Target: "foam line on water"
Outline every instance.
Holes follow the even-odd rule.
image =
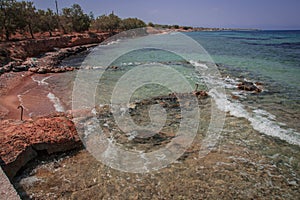
[[[17,97],[20,103],[20,107],[21,105],[25,110],[29,111],[28,110],[24,105],[22,97],[23,96],[19,94],[18,96],[17,94]]]
[[[118,39],[117,40],[108,42],[108,43],[103,42],[101,45],[104,46],[109,46],[115,44],[117,44],[122,40]]]
[[[208,66],[206,64],[200,63],[196,61],[191,60],[189,61],[190,63],[191,64],[196,67],[200,67],[204,69],[208,69]]]
[[[54,94],[50,92],[47,96],[53,104],[53,107],[54,105],[56,111],[59,112],[64,112],[65,110],[60,101],[59,98],[54,95]]]
[[[218,94],[213,88],[209,93],[214,99],[217,105],[218,109],[223,110],[221,111],[227,112],[236,117],[241,117],[246,119],[250,121],[253,129],[263,134],[279,138],[283,140],[288,142],[288,143],[300,146],[300,133],[299,133],[292,129],[282,129],[279,125],[275,120],[275,116],[263,110],[255,110],[251,113],[247,112],[243,104],[235,102],[233,103],[226,99],[226,97],[222,96],[224,94]]]
[[[33,76],[31,76],[31,78],[33,81],[38,83],[38,85],[47,85],[49,84],[45,81],[51,77],[53,76],[48,76],[44,78],[41,80],[34,79],[36,78]]]
[[[300,146],[300,133],[293,129],[285,129],[281,127],[279,122],[276,121],[276,116],[264,110],[260,109],[252,109],[254,113],[250,113],[245,109],[244,105],[238,102],[232,102],[228,100],[225,94],[218,93],[216,89],[210,89],[209,94],[215,101],[218,107],[221,111],[228,112],[232,115],[238,117],[244,118],[250,121],[253,129],[263,134],[270,136],[276,137],[288,142],[288,143]],[[236,81],[228,76],[224,79],[218,79],[208,76],[203,77],[198,77],[204,79],[206,83],[210,83],[211,85],[215,85],[216,87],[235,88],[237,83]],[[198,62],[194,62],[193,65],[196,66]]]
[[[20,104],[24,109],[28,111],[28,108],[24,106],[24,104],[22,96],[25,95],[30,92],[31,89],[27,90],[21,94],[17,95],[18,101],[19,99]]]

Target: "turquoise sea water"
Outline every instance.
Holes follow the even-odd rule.
[[[227,96],[227,101],[215,99],[221,110],[228,112],[237,117],[242,117],[250,121],[254,129],[263,134],[269,135],[280,138],[294,144],[300,145],[300,126],[299,124],[300,114],[300,31],[224,31],[220,32],[198,32],[184,33],[189,37],[199,43],[202,47],[200,54],[207,52],[212,59],[207,59],[207,55],[195,60],[198,56],[192,55],[196,53],[194,48],[188,48],[186,41],[178,42],[167,41],[162,40],[165,44],[154,44],[162,49],[151,48],[139,49],[125,53],[120,56],[113,59],[111,66],[117,66],[118,70],[105,69],[97,89],[98,95],[97,104],[108,104],[114,88],[121,77],[131,70],[138,66],[146,64],[153,66],[163,64],[171,67],[181,73],[194,88],[194,83],[202,83],[200,89],[208,89],[203,81],[204,77],[195,71],[195,66],[203,67],[203,61],[216,62],[221,76],[220,80],[215,79],[212,81],[225,87]],[[118,39],[99,46],[92,51],[87,57],[83,56],[79,56],[68,59],[62,64],[71,65],[76,65],[84,67],[94,67],[101,71],[101,66],[105,65],[107,56],[105,52],[112,52],[107,54],[109,55],[123,48],[126,50],[131,48],[132,42],[118,38]],[[133,95],[132,100],[151,97],[170,93],[170,89],[155,85],[149,85],[140,88]],[[241,91],[237,89],[237,84],[244,80],[262,83],[263,92],[257,94]],[[179,55],[173,52],[164,51],[164,45],[170,46],[177,51],[181,53]],[[159,43],[160,41],[156,39],[152,40],[145,41],[146,46],[152,43]],[[175,78],[166,74],[166,81]],[[239,97],[239,99],[231,99],[232,95]],[[191,57],[191,60],[187,60],[187,58]],[[147,74],[140,75],[146,77]]]
[[[280,83],[286,86],[299,91],[300,83],[300,31],[235,31],[233,32],[230,31],[226,32],[199,32],[189,33],[187,34],[200,43],[204,47],[217,63],[221,63],[227,65],[232,65],[235,69],[248,70],[262,77],[270,78],[272,80]]]
[[[55,106],[56,111],[72,109],[78,102],[93,108],[94,104],[84,104],[94,99],[96,105],[104,110],[98,118],[100,124],[110,135],[109,141],[114,141],[125,150],[129,150],[139,154],[146,169],[152,163],[147,154],[168,145],[158,137],[144,140],[132,132],[120,131],[115,124],[114,111],[122,116],[131,112],[134,121],[139,125],[148,125],[151,116],[158,116],[153,108],[151,115],[149,105],[141,100],[161,95],[167,95],[175,91],[158,84],[150,84],[145,80],[153,78],[162,77],[161,83],[181,84],[175,72],[179,72],[192,87],[182,89],[182,93],[193,91],[195,82],[200,84],[200,88],[208,91],[210,97],[206,99],[199,99],[198,105],[200,110],[199,125],[195,139],[185,154],[173,163],[153,173],[127,173],[106,163],[99,162],[85,150],[76,153],[51,162],[42,162],[29,173],[24,172],[16,181],[17,191],[26,192],[30,197],[55,199],[69,197],[81,197],[101,195],[107,197],[128,198],[128,194],[123,192],[137,193],[143,197],[156,198],[171,199],[178,196],[178,192],[188,199],[201,199],[209,197],[213,199],[236,198],[245,199],[249,198],[258,199],[295,199],[299,198],[300,168],[300,127],[299,123],[300,115],[300,31],[228,31],[224,32],[196,32],[184,33],[196,41],[185,40],[169,42],[167,33],[147,42],[141,46],[151,47],[150,43],[157,43],[159,48],[144,48],[117,54],[121,50],[130,50],[134,42],[123,38],[110,41],[95,48],[89,52],[68,58],[61,64],[82,67],[82,76],[78,76],[81,71],[60,74],[47,77],[34,75],[33,80],[50,94],[46,95]],[[117,87],[125,87],[128,82],[136,86],[130,100],[133,104],[117,106],[111,102],[112,94]],[[187,122],[193,121],[195,116],[183,115],[181,107],[175,106],[168,110],[165,130],[171,137],[178,124],[171,120],[185,118]],[[208,131],[213,118],[221,119],[211,111],[214,106],[227,116],[221,131],[216,134]],[[257,85],[262,88],[262,92],[255,93],[238,90],[237,84],[245,80],[262,83]],[[100,127],[88,117],[85,126],[85,137],[89,138],[89,131]],[[103,155],[106,159],[113,160],[115,150],[108,147]],[[120,164],[129,159],[128,167],[138,163],[123,155],[116,163]],[[201,73],[210,70],[213,60],[216,64],[217,75]],[[225,98],[223,91],[212,89],[209,84],[225,88]],[[128,86],[124,91],[120,90],[119,100],[130,91]],[[165,50],[165,47],[171,47],[181,55]],[[205,49],[192,48],[195,41]],[[202,157],[203,149],[214,150]],[[104,64],[111,56],[113,58],[108,67]],[[160,70],[154,70],[161,65],[168,67]],[[177,71],[164,72],[169,67]],[[190,102],[186,101],[183,107],[189,107]],[[135,109],[135,101],[141,106]],[[192,132],[190,126],[186,132]],[[214,196],[205,196],[211,192]],[[203,56],[206,50],[209,55]],[[169,33],[175,37],[177,33]],[[141,69],[142,73],[134,73]],[[198,107],[193,106],[191,111]],[[134,76],[128,76],[131,72]],[[95,114],[97,109],[93,109]]]
[[[288,123],[299,132],[300,128],[298,124],[299,120],[300,100],[300,31],[229,31],[225,32],[196,32],[187,34],[200,43],[208,52],[216,63],[221,63],[224,73],[234,78],[240,77],[261,82],[265,85],[265,90],[260,96],[248,96],[248,102],[244,100],[244,103],[251,103],[258,107],[262,108],[275,115],[280,120]]]

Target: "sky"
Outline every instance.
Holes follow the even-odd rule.
[[[80,4],[85,13],[93,12],[94,16],[97,16],[113,12],[121,18],[134,17],[140,18],[147,23],[150,22],[161,24],[176,25],[174,24],[198,27],[210,27],[233,28],[255,28],[269,30],[300,30],[300,0],[57,0],[59,8],[68,7],[75,3]],[[32,0],[38,9],[43,9],[50,8],[55,10],[55,0]]]

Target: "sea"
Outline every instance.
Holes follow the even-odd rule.
[[[269,128],[269,135],[278,136],[280,131],[294,133],[297,139],[289,142],[299,145],[299,134],[300,128],[299,124],[300,110],[300,56],[300,31],[223,31],[221,32],[195,32],[187,34],[202,45],[212,57],[215,62],[221,64],[220,69],[226,82],[232,83],[236,85],[238,81],[245,79],[250,81],[263,83],[264,87],[263,92],[259,95],[246,94],[240,91],[231,91],[232,94],[241,95],[245,97],[234,103],[241,104],[246,107],[252,107],[250,115],[256,117],[262,114],[261,123],[265,123],[269,124],[259,131],[267,134]],[[274,130],[270,131],[274,126]]]
[[[133,188],[132,193],[144,191],[143,186],[148,187],[150,193],[140,193],[145,195],[162,193],[157,198],[165,192],[168,198],[172,198],[170,188],[180,186],[178,182],[182,181],[181,186],[192,190],[207,184],[206,188],[212,188],[219,193],[209,193],[208,197],[217,198],[228,197],[221,188],[223,187],[242,198],[259,198],[268,197],[292,199],[300,196],[299,186],[300,180],[300,30],[250,30],[248,31],[215,31],[182,33],[164,32],[148,39],[131,34],[116,36],[87,52],[67,58],[60,65],[65,66],[74,66],[82,69],[78,71],[50,76],[33,75],[33,80],[49,92],[47,96],[53,104],[53,108],[57,111],[75,110],[89,108],[111,106],[115,103],[122,104],[120,114],[124,114],[131,109],[134,103],[159,96],[166,96],[193,92],[198,83],[198,90],[206,90],[209,96],[209,102],[200,101],[200,114],[196,140],[197,145],[192,148],[197,156],[202,145],[210,149],[204,163],[198,156],[191,157],[187,156],[186,160],[176,161],[158,169],[158,174],[150,175],[132,175],[130,170],[121,170],[114,166],[95,164],[96,160],[85,151],[81,151],[72,156],[55,158],[54,162],[43,161],[20,176],[15,182],[16,187],[37,198],[55,193],[57,198],[62,197],[65,185],[48,191],[49,186],[54,179],[58,185],[66,181],[63,177],[68,177],[68,190],[78,195],[78,191],[87,190],[91,187],[84,182],[78,187],[78,177],[89,180],[106,189],[102,192],[98,190],[92,191],[104,195],[109,194],[115,197],[126,197],[118,190],[108,191],[112,181],[116,187]],[[213,140],[208,145],[203,142],[208,137],[209,127],[214,125],[214,117],[218,118],[222,126],[218,128],[218,135],[212,135],[219,141]],[[253,82],[262,92],[245,91],[238,89],[238,84],[244,81]],[[203,197],[200,193],[179,192],[184,198]],[[214,170],[217,166],[219,172],[198,176],[196,171]],[[108,120],[101,125],[113,132],[115,127],[109,127],[112,122]],[[125,133],[130,141],[134,140],[135,135]],[[154,186],[151,182],[168,186],[167,188]],[[220,171],[224,175],[229,172],[229,177],[217,176]],[[146,151],[141,153],[146,164],[148,161],[145,156]],[[213,108],[218,111],[217,116],[212,112]],[[220,155],[215,157],[208,156],[215,155],[218,150]],[[89,162],[96,168],[91,170]],[[237,153],[241,146],[243,153]],[[251,169],[256,169],[253,176]],[[236,183],[237,180],[240,185],[230,185]],[[229,170],[228,165],[235,169]],[[57,166],[52,163],[62,163]],[[43,175],[45,168],[47,176]],[[248,177],[243,179],[234,177]],[[108,157],[114,155],[107,153]]]
[[[101,65],[117,66],[120,70],[111,70],[107,67],[101,77],[98,87],[99,104],[105,104],[111,102],[111,96],[116,84],[123,75],[138,66],[145,65],[153,66],[162,64],[172,67],[181,73],[194,88],[194,83],[202,83],[202,89],[213,89],[203,79],[212,74],[203,75],[200,68],[211,62],[218,66],[212,69],[221,73],[212,80],[223,86],[227,97],[217,102],[221,110],[229,112],[237,117],[244,117],[253,124],[253,128],[264,134],[280,138],[293,144],[300,145],[300,126],[299,122],[300,112],[300,103],[299,99],[300,85],[300,31],[219,31],[215,32],[196,32],[184,33],[188,39],[183,36],[174,36],[176,40],[184,40],[174,42],[171,36],[162,35],[162,39],[155,37],[146,41],[142,40],[132,45],[130,40],[125,42],[126,48],[122,47],[122,36],[117,36],[94,50],[86,57],[70,58],[64,61],[63,65],[76,65],[83,68],[92,67],[101,69]],[[158,85],[138,90],[133,96],[133,100],[170,93],[169,89],[165,90]],[[238,90],[237,85],[243,81],[248,81],[262,85],[262,92],[258,94]],[[171,74],[165,74],[165,79],[175,79]],[[201,49],[192,46],[193,41],[197,42]],[[116,53],[118,57],[109,55],[112,51]],[[140,75],[144,80],[149,75],[145,74]],[[194,55],[198,52],[201,56]],[[148,43],[154,43],[153,47]],[[149,77],[154,76],[150,72]],[[110,53],[102,53],[106,51]]]

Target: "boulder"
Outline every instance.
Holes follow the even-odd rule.
[[[30,67],[29,70],[31,72],[37,73],[39,69],[40,68],[34,67]]]
[[[35,58],[27,58],[26,61],[23,62],[22,65],[25,65],[29,67],[35,67],[36,65],[36,63],[37,59]]]
[[[242,81],[244,82],[240,83],[237,85],[238,89],[246,91],[250,91],[261,92],[261,89],[257,87],[254,83],[247,81]]]
[[[66,151],[83,146],[77,133],[76,128],[72,121],[67,118],[64,114],[57,114],[45,117],[40,117],[34,120],[30,119],[25,121],[13,120],[6,120],[0,121],[0,157],[2,161],[2,167],[8,176],[10,178],[14,177],[17,172],[29,161],[37,156],[40,151],[47,152],[48,154]]]
[[[51,73],[61,73],[66,71],[66,69],[64,68],[52,68],[51,71]]]
[[[4,71],[6,72],[10,72],[14,67],[18,65],[18,63],[14,61],[13,61],[11,62],[10,62],[7,64],[3,66]]]
[[[42,67],[38,69],[37,72],[37,73],[42,74],[48,73],[52,71],[51,70],[45,67]]]
[[[27,71],[29,67],[25,65],[22,65],[18,66],[14,66],[12,70],[14,72],[16,72]]]

